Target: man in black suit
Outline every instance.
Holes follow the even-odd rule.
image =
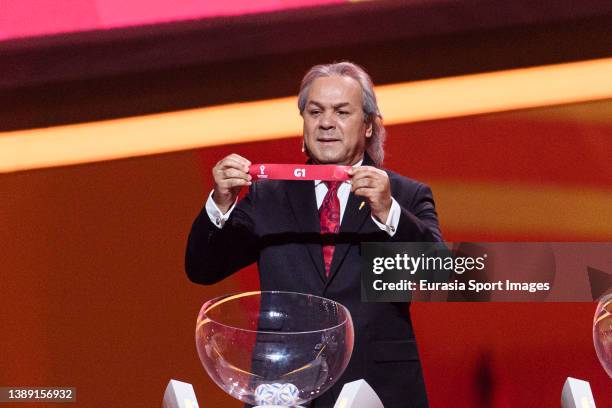
[[[354,166],[349,171],[350,181],[338,184],[329,184],[321,181],[271,180],[253,182],[248,172],[250,161],[236,154],[224,157],[213,169],[215,184],[205,207],[195,220],[189,237],[186,256],[186,272],[193,282],[212,285],[253,262],[258,262],[261,289],[309,293],[338,301],[350,309],[355,328],[355,342],[352,358],[344,374],[332,389],[313,402],[313,408],[332,407],[344,383],[364,378],[380,396],[386,408],[429,406],[407,303],[361,303],[360,298],[360,242],[367,242],[442,241],[431,190],[426,185],[381,168],[385,132],[370,78],[364,70],[351,62],[314,66],[303,79],[297,105],[303,120],[304,150],[311,164],[328,164]],[[249,193],[237,203],[238,192],[245,186],[249,186]]]

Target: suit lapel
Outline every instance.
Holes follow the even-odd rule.
[[[289,181],[286,191],[291,208],[298,227],[298,232],[316,236],[320,235],[320,224],[313,181]],[[320,277],[323,281],[327,280],[325,276],[321,244],[314,242],[306,242],[306,246],[309,253]]]
[[[339,238],[344,235],[348,237],[359,232],[362,226],[367,219],[370,213],[370,208],[363,198],[350,193],[341,224],[339,232]],[[340,265],[346,256],[351,245],[351,242],[341,242],[336,245],[330,268],[330,277],[326,280],[327,286],[331,282],[338,270]]]

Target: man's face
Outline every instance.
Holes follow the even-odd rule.
[[[316,78],[310,87],[303,115],[303,130],[305,147],[311,159],[317,164],[329,164],[352,165],[362,159],[366,146],[366,138],[371,137],[372,131],[371,125],[366,124],[362,107],[362,92],[361,87],[357,81],[349,77],[337,76]]]

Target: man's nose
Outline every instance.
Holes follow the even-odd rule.
[[[335,127],[335,123],[334,119],[333,114],[327,113],[321,114],[319,126],[322,129],[327,130],[332,129]]]

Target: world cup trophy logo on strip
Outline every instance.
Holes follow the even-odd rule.
[[[259,166],[260,172],[257,176],[261,179],[262,178],[268,178],[268,175],[265,174],[265,170],[266,166],[265,165],[261,165]]]

